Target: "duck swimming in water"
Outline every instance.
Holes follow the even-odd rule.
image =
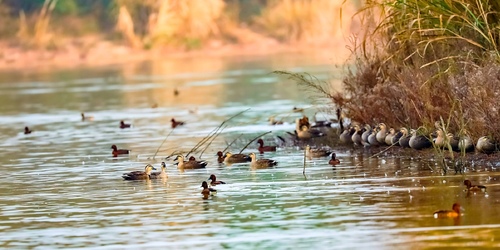
[[[480,191],[484,192],[486,191],[486,187],[482,185],[472,185],[472,182],[469,180],[464,180],[463,184],[467,187],[467,191],[469,192],[473,192]]]
[[[276,146],[264,146],[264,141],[262,139],[258,139],[257,143],[259,144],[258,150],[261,154],[265,152],[271,152],[276,151]]]
[[[185,122],[181,121],[176,121],[173,117],[171,120],[171,127],[174,128],[178,127],[179,126],[185,125]]]
[[[123,174],[122,177],[125,180],[147,180],[151,179],[151,176],[150,175],[152,170],[156,170],[152,165],[148,164],[147,164],[144,171],[135,171]]]
[[[131,124],[126,124],[122,119],[120,122],[120,128],[122,129],[126,128],[130,128],[131,126]]]
[[[112,153],[113,157],[117,157],[118,155],[129,154],[130,150],[126,149],[118,149],[117,146],[113,144],[111,147],[111,149],[113,149]]]
[[[212,173],[208,179],[209,180],[211,180],[210,186],[211,185],[213,186],[221,184],[226,184],[226,182],[222,181],[218,181],[216,180],[216,176],[213,174]]]
[[[336,166],[334,165],[340,164],[340,160],[336,158],[336,154],[334,153],[331,154],[331,159],[329,161],[329,165]]]
[[[252,160],[250,156],[245,154],[233,154],[229,152],[226,152],[224,159],[224,162],[227,164],[242,163],[249,162]]]
[[[204,199],[208,199],[208,198],[211,194],[212,196],[216,194],[217,192],[218,191],[214,189],[209,187],[207,182],[205,181],[203,181],[201,187],[203,187],[203,189],[201,193],[204,197]]]
[[[24,129],[24,134],[31,134],[32,132],[32,130],[28,129],[30,128],[26,126]]]
[[[184,161],[184,156],[180,155],[178,155],[176,159],[177,162],[178,160],[178,164],[177,165],[179,169],[199,169],[204,168],[206,167],[208,163],[205,161],[200,161],[194,160]]]
[[[166,171],[166,166],[165,162],[162,162],[161,165],[161,171],[159,172],[151,172],[150,177],[152,179],[157,179],[168,178]]]
[[[454,203],[452,207],[452,210],[443,210],[435,211],[433,214],[434,218],[456,218],[460,216],[460,206],[458,203]]]
[[[249,155],[251,158],[251,167],[257,169],[263,168],[267,168],[272,167],[277,165],[277,163],[275,160],[267,159],[257,159],[255,153],[250,153]]]
[[[311,158],[316,158],[328,156],[332,153],[332,151],[328,149],[317,148],[313,149],[308,145],[307,144],[305,151],[306,157]]]

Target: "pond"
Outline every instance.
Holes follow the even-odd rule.
[[[284,77],[270,73],[274,70],[307,72],[330,83],[333,89],[340,89],[342,72],[328,56],[311,54],[278,54],[258,57],[182,58],[119,65],[96,69],[86,68],[48,72],[3,72],[0,85],[0,160],[3,178],[0,184],[0,247],[6,248],[52,249],[61,248],[125,249],[164,248],[187,249],[199,248],[280,249],[307,247],[323,249],[348,249],[359,248],[396,249],[500,247],[500,175],[496,166],[478,166],[462,175],[449,174],[444,176],[434,168],[435,162],[417,157],[401,157],[382,154],[374,157],[365,152],[346,150],[336,151],[341,163],[334,167],[328,165],[328,157],[308,159],[303,175],[303,150],[289,144],[256,157],[274,159],[279,163],[275,168],[254,170],[247,164],[224,165],[217,162],[216,152],[229,146],[229,151],[237,153],[250,142],[244,153],[256,152],[257,144],[250,141],[262,134],[267,144],[277,144],[280,137],[289,140],[296,119],[304,114],[292,111],[293,107],[305,108],[304,115],[322,120],[335,117],[328,103]],[[186,153],[227,119],[240,112],[224,128],[216,138],[193,155],[208,162],[207,169],[178,171],[172,158],[164,159],[175,151]],[[122,173],[143,169],[148,162],[158,169],[163,160],[167,165],[168,180],[123,181]],[[200,184],[212,174],[229,184],[216,186],[218,195],[203,200]],[[433,219],[433,211],[450,208],[456,201],[463,206],[462,216],[457,219]],[[467,195],[463,185],[464,178],[487,186],[487,192]],[[132,150],[130,154],[112,157],[111,144]],[[270,116],[285,120],[286,124],[273,126],[267,121]],[[187,122],[184,126],[171,129],[171,118]],[[133,125],[126,129],[119,129],[120,120]],[[81,121],[81,111],[94,120]],[[26,125],[34,132],[26,135],[22,132]]]

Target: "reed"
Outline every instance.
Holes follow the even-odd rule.
[[[495,1],[479,0],[445,0],[439,1],[421,0],[368,1],[359,13],[368,27],[350,47],[353,54],[353,67],[347,68],[344,80],[344,92],[333,94],[333,103],[340,108],[354,121],[365,123],[373,123],[384,122],[393,126],[430,127],[442,117],[450,117],[448,130],[458,133],[465,128],[475,140],[483,135],[490,135],[496,139],[500,139],[500,118],[499,114],[500,86],[499,72],[500,61],[498,32],[500,25],[500,3]],[[367,24],[379,20],[375,27]],[[462,108],[459,113],[456,107]]]

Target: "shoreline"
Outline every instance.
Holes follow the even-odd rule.
[[[188,50],[168,48],[161,48],[148,50],[140,49],[134,49],[125,45],[115,44],[109,41],[102,40],[97,42],[91,47],[87,48],[75,45],[75,42],[68,43],[65,47],[52,50],[44,49],[25,49],[20,46],[12,46],[4,41],[0,41],[0,72],[25,71],[31,72],[61,70],[82,67],[103,67],[143,61],[148,60],[158,60],[164,58],[185,58],[201,56],[206,57],[262,56],[266,55],[284,53],[301,53],[316,54],[327,57],[336,61],[331,63],[344,63],[350,54],[345,48],[343,43],[337,43],[317,45],[297,44],[287,44],[267,41],[248,44],[219,44],[215,43],[208,47],[195,50]],[[341,52],[338,48],[342,48]]]

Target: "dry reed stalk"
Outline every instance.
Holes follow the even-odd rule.
[[[57,2],[57,0],[45,0],[43,5],[36,20],[34,28],[34,33],[33,40],[36,46],[40,47],[46,44],[50,38],[48,31],[49,24],[51,15],[53,10],[54,9]]]
[[[132,18],[126,6],[122,5],[119,9],[118,19],[117,21],[116,30],[120,32],[125,38],[132,48],[139,48],[143,45],[139,38],[135,35],[134,28],[134,23]]]

